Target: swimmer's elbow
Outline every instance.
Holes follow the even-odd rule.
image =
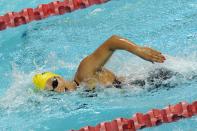
[[[110,51],[113,51],[117,49],[115,47],[117,46],[115,46],[117,42],[118,44],[118,42],[121,37],[117,35],[112,35],[106,42],[105,44]]]
[[[111,42],[112,41],[120,39],[120,36],[116,35],[112,35],[110,38]]]

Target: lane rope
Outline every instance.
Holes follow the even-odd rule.
[[[197,101],[195,101],[191,104],[190,104],[186,102],[181,102],[175,105],[170,105],[162,109],[153,109],[144,114],[142,113],[138,113],[134,114],[132,118],[126,119],[128,118],[118,118],[109,122],[103,122],[95,126],[96,127],[91,126],[87,126],[82,128],[78,130],[70,130],[73,131],[135,131],[139,129],[156,126],[160,125],[164,123],[168,123],[175,122],[181,119],[186,118],[190,118],[195,115],[197,115]]]
[[[37,6],[39,7],[33,8],[26,8],[19,12],[9,12],[2,16],[0,16],[0,31],[7,29],[9,27],[16,27],[25,24],[29,23],[35,20],[41,20],[46,18],[50,16],[59,15],[66,14],[64,13],[69,13],[76,10],[86,8],[93,5],[97,4],[101,4],[110,1],[108,0],[65,0],[63,1],[56,1],[46,4],[41,4]]]
[[[181,102],[175,105],[170,105],[163,109],[153,109],[146,113],[147,114],[140,113],[136,113],[133,117],[129,119],[123,118],[118,118],[110,122],[103,122],[94,127],[90,126],[85,127],[78,130],[71,130],[74,131],[135,131],[143,128],[157,126],[164,123],[169,123],[174,122],[182,118],[189,118],[195,115],[197,115],[197,101],[195,101],[191,104],[186,103],[188,102]],[[50,16],[59,15],[66,14],[64,13],[69,13],[78,9],[81,9],[86,8],[95,4],[101,4],[111,0],[65,0],[63,1],[57,1],[46,4],[42,4],[35,8],[26,8],[19,12],[9,12],[2,16],[0,16],[0,31],[6,29],[10,27],[15,27],[32,22],[32,21],[45,19],[46,18]]]

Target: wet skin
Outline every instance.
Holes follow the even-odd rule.
[[[155,50],[148,47],[139,46],[130,41],[119,36],[113,35],[107,40],[91,54],[82,60],[78,68],[73,81],[64,80],[64,78],[57,76],[53,78],[48,79],[46,85],[46,90],[52,90],[58,92],[62,92],[75,90],[76,89],[78,84],[82,84],[86,85],[89,89],[91,89],[95,88],[97,84],[100,84],[105,86],[112,85],[112,84],[115,79],[119,79],[115,76],[115,74],[108,70],[104,68],[103,68],[106,63],[110,58],[115,51],[118,50],[124,50],[136,55],[145,60],[151,62],[163,63],[166,59],[165,58],[162,54],[161,52]]]

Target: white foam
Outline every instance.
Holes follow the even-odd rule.
[[[13,81],[9,88],[7,90],[5,94],[1,99],[0,97],[0,106],[6,108],[15,108],[23,104],[27,101],[30,94],[28,92],[29,88],[31,88],[31,78],[32,74],[26,74],[23,72],[19,72],[15,70],[13,70],[12,75],[11,77],[10,75],[10,79],[13,79]]]
[[[98,13],[103,11],[103,9],[99,8],[97,8],[95,9],[88,14],[93,15],[99,14]]]

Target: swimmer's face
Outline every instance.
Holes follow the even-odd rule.
[[[76,89],[76,87],[75,83],[68,81],[64,80],[61,76],[55,76],[53,77],[48,79],[46,83],[46,88],[44,89],[57,92],[62,92],[74,90]]]

